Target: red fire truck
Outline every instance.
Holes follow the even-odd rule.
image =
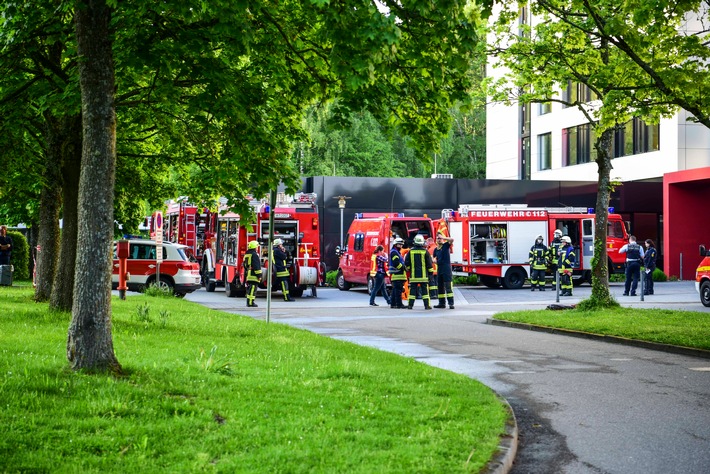
[[[412,246],[414,237],[418,234],[422,234],[427,239],[434,236],[434,227],[431,219],[425,216],[415,217],[407,217],[402,213],[356,213],[345,240],[345,249],[338,249],[339,267],[337,275],[337,285],[340,290],[348,290],[353,285],[368,285],[368,291],[372,290],[372,283],[370,275],[371,257],[376,247],[381,244],[389,255],[394,238],[401,237],[405,242],[403,248],[405,252]]]
[[[187,246],[186,252],[190,256],[201,262],[204,249],[206,247],[205,242],[209,242],[214,236],[210,222],[214,215],[206,208],[202,209],[199,207],[188,202],[184,198],[177,201],[168,201],[164,219],[164,240],[175,243]]]
[[[238,214],[228,212],[214,213],[209,221],[210,229],[205,235],[214,235],[205,249],[202,267],[206,282],[207,291],[214,291],[216,286],[225,286],[227,296],[245,296],[242,261],[249,241],[256,240],[260,242],[263,273],[262,288],[266,288],[267,276],[270,267],[267,263],[269,236],[269,205],[266,199],[250,201],[256,217],[256,222],[244,222]],[[279,192],[274,210],[273,238],[280,238],[289,256],[290,280],[289,293],[296,298],[302,296],[305,289],[310,288],[313,296],[317,296],[316,287],[323,284],[325,277],[325,266],[321,261],[319,223],[315,193],[298,193],[291,197]],[[274,290],[280,289],[275,285],[277,279],[273,278]]]
[[[465,276],[476,274],[482,283],[488,287],[521,288],[529,275],[529,251],[537,235],[543,235],[545,244],[549,246],[555,230],[559,229],[571,239],[577,257],[573,271],[573,280],[575,284],[591,281],[591,260],[593,256],[595,215],[587,208],[530,208],[525,205],[460,205],[458,210],[442,210],[442,217],[448,224],[450,235],[456,240],[451,257],[453,274]],[[617,251],[627,242],[628,237],[624,223],[619,214],[609,214],[607,249],[609,260],[608,264],[610,272],[621,271],[625,266],[625,256]]]
[[[699,293],[701,302],[705,307],[710,307],[710,251],[708,251],[704,245],[699,245],[700,256],[704,258],[700,263],[696,270],[696,278],[695,285],[696,289]]]

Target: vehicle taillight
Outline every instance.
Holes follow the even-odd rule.
[[[199,270],[199,267],[197,263],[187,262],[181,262],[177,264],[177,268],[180,270]]]

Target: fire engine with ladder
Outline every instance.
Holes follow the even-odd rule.
[[[577,258],[573,271],[573,281],[576,285],[591,281],[591,262],[594,250],[595,215],[591,209],[570,207],[558,208],[528,207],[524,205],[486,205],[464,204],[458,210],[446,209],[442,211],[442,218],[448,226],[449,233],[455,240],[451,257],[453,275],[467,276],[476,274],[484,285],[493,288],[501,286],[507,289],[520,289],[530,275],[529,251],[537,235],[543,235],[545,245],[549,247],[555,230],[559,229],[570,238]],[[609,273],[624,270],[625,256],[617,251],[629,240],[621,215],[610,213],[609,218],[607,244]]]
[[[268,264],[269,226],[269,205],[266,199],[250,200],[256,218],[256,222],[244,222],[239,214],[224,211],[213,213],[208,221],[208,229],[204,234],[210,238],[206,243],[201,265],[206,291],[213,292],[217,286],[224,286],[227,297],[245,296],[244,273],[242,263],[249,241],[257,240],[260,244],[263,275],[261,287],[266,289],[267,273],[273,268]],[[325,264],[321,262],[321,249],[318,212],[315,193],[297,193],[293,196],[278,192],[276,204],[274,208],[273,239],[280,238],[289,257],[287,261],[290,275],[289,292],[291,296],[301,297],[306,289],[310,288],[312,297],[317,296],[317,286],[322,286],[325,280]],[[272,291],[279,289],[276,283],[276,278],[272,278],[273,284]]]

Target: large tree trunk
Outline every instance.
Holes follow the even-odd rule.
[[[61,206],[61,144],[62,140],[58,122],[55,118],[47,116],[47,149],[46,166],[43,175],[43,183],[40,198],[39,229],[37,243],[39,250],[37,254],[35,301],[49,301],[56,268],[59,245],[59,214]]]
[[[114,95],[114,70],[109,27],[111,12],[105,0],[84,0],[77,3],[75,19],[82,104],[83,143],[78,208],[79,221],[77,247],[82,251],[77,253],[72,318],[68,333],[67,356],[74,370],[83,369],[94,371],[120,373],[122,369],[115,355],[112,341],[111,300],[111,250],[113,234],[113,197],[115,181],[116,151],[116,125]]]
[[[613,168],[611,161],[611,148],[614,129],[610,129],[603,132],[597,139],[595,146],[597,152],[598,178],[598,191],[596,203],[596,210],[594,256],[592,270],[592,298],[598,304],[605,305],[614,304],[609,291],[609,281],[607,247],[608,207],[609,207],[611,190],[610,175]]]
[[[64,138],[62,149],[63,154],[62,165],[63,186],[62,190],[63,200],[63,226],[58,265],[55,274],[50,300],[50,308],[62,311],[71,311],[73,303],[73,293],[77,245],[78,211],[77,206],[81,164],[81,154],[82,132],[81,115],[65,117],[62,122],[62,134]]]

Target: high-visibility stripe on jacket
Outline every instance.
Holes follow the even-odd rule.
[[[409,280],[414,283],[421,282],[429,282],[429,275],[433,273],[433,266],[431,256],[425,248],[416,246],[414,246],[405,257],[405,266],[410,272],[410,276]]]
[[[251,249],[245,254],[243,264],[245,270],[246,280],[252,282],[260,282],[262,272],[261,267],[261,263],[258,255],[254,249]]]
[[[390,253],[389,271],[391,280],[394,281],[400,280],[402,281],[407,280],[406,269],[401,255],[399,251],[396,247],[393,247]]]

